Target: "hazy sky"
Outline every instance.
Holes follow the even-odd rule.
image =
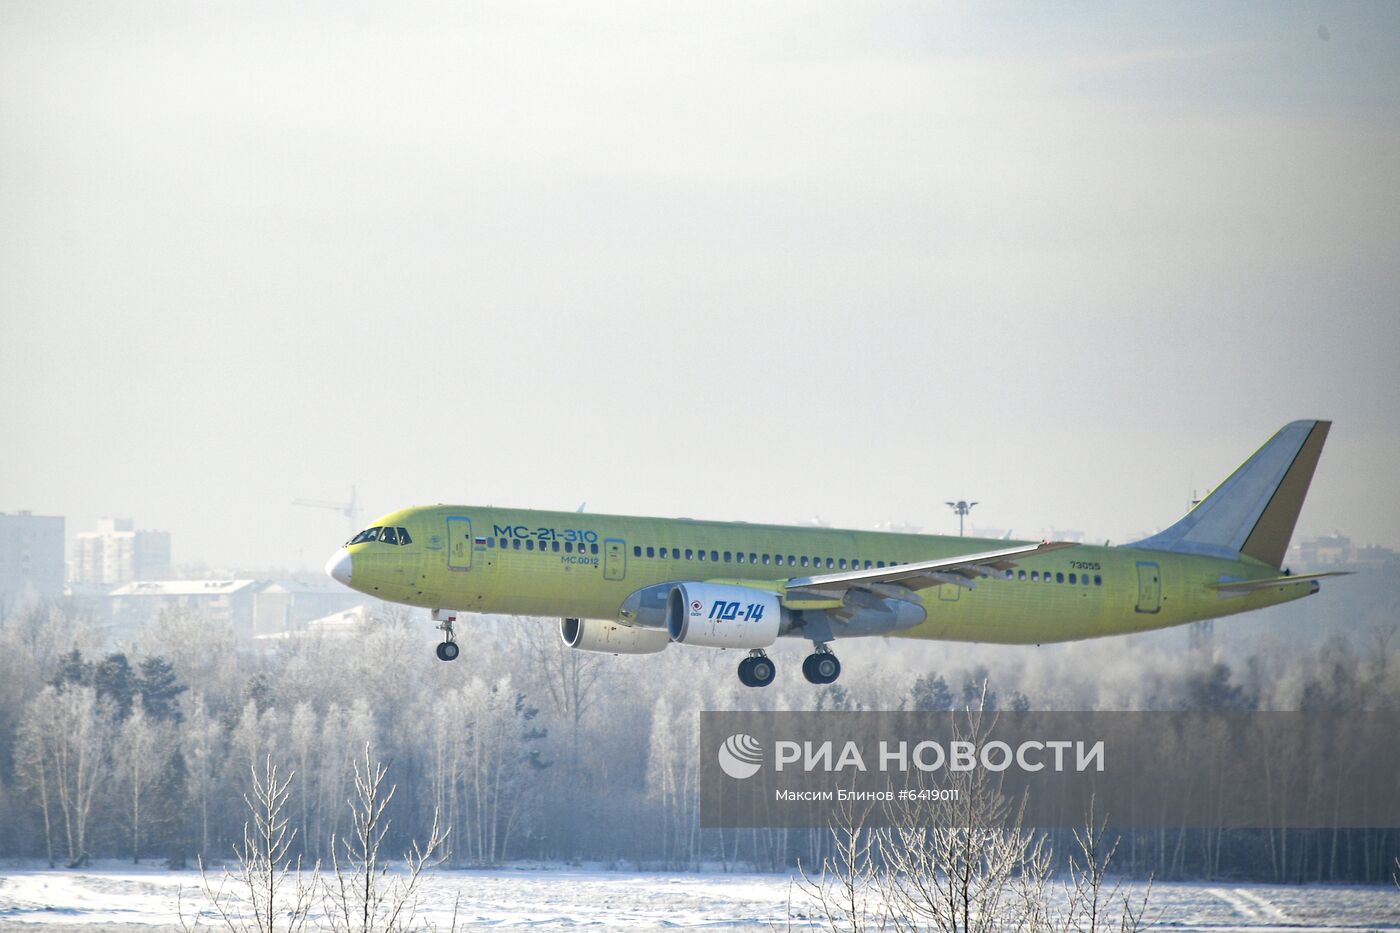
[[[369,516],[401,506],[442,501],[767,521],[823,520],[859,528],[890,520],[955,531],[945,498],[980,498],[973,522],[1033,537],[1055,527],[1120,539],[1167,524],[1289,419],[1336,419],[1299,531],[1400,544],[1400,4],[621,4],[383,4],[348,13],[345,4],[2,3],[0,37],[0,509],[66,514],[71,533],[112,514],[173,532],[176,561],[317,567],[347,533],[341,516],[291,505],[293,497],[343,498],[356,483]]]

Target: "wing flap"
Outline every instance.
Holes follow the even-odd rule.
[[[945,583],[971,588],[973,580],[1014,567],[1017,558],[1035,556],[1075,545],[1070,542],[1042,542],[990,551],[895,565],[888,567],[849,571],[788,579],[784,585],[790,596],[809,596],[813,598],[841,598],[847,590],[856,588],[873,590],[877,585],[896,585],[911,591]]]

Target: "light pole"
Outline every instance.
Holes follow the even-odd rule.
[[[950,501],[945,503],[955,511],[959,518],[959,535],[963,537],[964,531],[964,521],[973,506],[979,504],[975,501],[971,502],[960,500],[955,502]]]

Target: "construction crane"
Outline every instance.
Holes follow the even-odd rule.
[[[349,501],[344,503],[302,498],[293,500],[293,505],[317,508],[324,508],[338,511],[348,519],[349,531],[349,537],[352,537],[362,529],[361,511],[357,494],[357,488],[352,485]]]

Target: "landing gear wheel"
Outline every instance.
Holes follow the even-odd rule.
[[[841,666],[836,656],[828,650],[822,649],[808,656],[803,663],[803,675],[810,683],[821,685],[833,683],[840,676]]]
[[[443,661],[453,661],[459,656],[460,649],[455,640],[454,624],[457,613],[451,610],[434,609],[432,615],[433,619],[438,622],[436,628],[444,633],[444,640],[436,648],[437,657]]]
[[[775,664],[765,655],[759,654],[746,658],[740,662],[738,669],[738,675],[742,684],[749,687],[763,687],[771,684],[776,674]]]

